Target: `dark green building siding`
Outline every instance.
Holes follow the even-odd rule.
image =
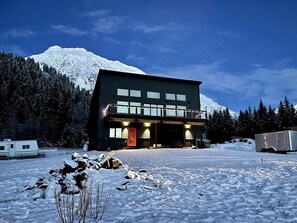
[[[163,105],[165,109],[166,105],[186,106],[187,109],[200,110],[200,94],[199,87],[201,83],[200,81],[185,80],[180,79],[160,77],[148,75],[126,73],[104,70],[100,70],[92,97],[89,122],[90,149],[98,149],[99,141],[107,142],[108,147],[109,135],[109,126],[120,126],[120,123],[113,123],[109,120],[107,120],[104,114],[104,109],[110,104],[117,104],[118,101],[133,102],[138,102],[142,106],[145,104]],[[141,97],[130,97],[117,95],[117,89],[122,89],[137,90],[141,91]],[[186,95],[186,101],[172,100],[166,100],[166,93]],[[160,99],[147,98],[147,92],[160,92]],[[201,128],[197,127],[194,132],[195,137],[201,136]],[[125,140],[119,140],[124,144],[125,144]],[[154,132],[154,128],[152,128],[152,132]],[[150,141],[145,144],[151,143]]]

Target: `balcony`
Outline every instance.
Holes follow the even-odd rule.
[[[184,124],[198,125],[202,126],[207,124],[207,112],[199,110],[191,109],[182,109],[172,108],[156,107],[134,106],[125,105],[109,104],[104,110],[104,116],[108,119],[112,121],[117,121],[121,122],[125,121],[134,122],[149,122],[153,123]]]

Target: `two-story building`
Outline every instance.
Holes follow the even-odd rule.
[[[128,73],[106,70],[100,70],[92,97],[89,120],[89,127],[90,149],[97,149],[101,150],[127,148],[170,147],[182,147],[196,145],[196,140],[202,138],[203,128],[207,123],[206,111],[200,111],[200,94],[199,87],[202,82],[199,81],[171,78],[148,75]]]

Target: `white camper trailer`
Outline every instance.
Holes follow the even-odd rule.
[[[278,153],[297,151],[297,131],[293,131],[289,130],[287,131],[283,131],[267,133],[257,134],[255,136],[256,151],[259,152],[280,152]]]
[[[32,157],[37,156],[39,155],[39,151],[38,147],[37,142],[36,140],[23,140],[13,141],[9,139],[5,139],[2,141],[0,141],[0,158],[13,158]]]

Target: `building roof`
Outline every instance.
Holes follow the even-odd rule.
[[[152,75],[140,74],[124,72],[108,70],[100,69],[99,71],[99,75],[102,74],[109,74],[117,76],[123,76],[139,78],[139,79],[154,80],[170,82],[176,82],[190,84],[198,85],[198,86],[203,82],[195,80],[183,79],[167,77],[156,76]]]

